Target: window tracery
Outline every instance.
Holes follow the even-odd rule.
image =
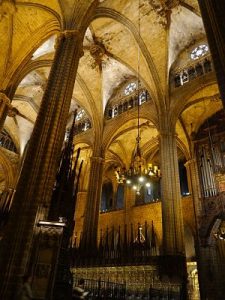
[[[154,203],[160,201],[160,181],[152,181],[151,184],[147,185],[142,187],[140,191],[140,195],[136,194],[135,199],[135,204],[136,206],[150,203]]]
[[[209,50],[208,46],[205,44],[203,44],[198,46],[194,49],[193,49],[190,55],[192,60],[196,60],[205,55],[206,55],[206,54]]]
[[[125,95],[129,95],[134,92],[137,88],[137,84],[134,82],[132,82],[128,84],[125,88],[124,93]]]
[[[146,103],[147,96],[147,92],[148,91],[144,90],[140,92],[139,97],[139,103],[140,105],[144,103],[145,101]]]
[[[75,134],[78,134],[86,131],[92,127],[91,122],[86,112],[83,108],[79,108],[77,114],[75,121]]]
[[[141,105],[150,100],[151,99],[150,95],[147,90],[142,88],[139,92],[139,98],[136,90],[128,95],[128,97],[120,98],[116,98],[115,101],[112,102],[107,105],[105,113],[105,117],[108,119],[110,119],[114,118],[123,113],[139,105]]]
[[[82,109],[77,113],[76,120],[78,121],[82,119],[84,117],[85,113],[84,109]]]
[[[206,74],[212,71],[213,70],[212,65],[211,58],[207,56],[203,60],[199,60],[197,63],[189,65],[185,67],[175,71],[174,80],[174,82],[175,88],[179,87],[185,84],[190,81],[194,80],[194,79]]]

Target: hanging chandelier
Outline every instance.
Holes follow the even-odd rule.
[[[138,196],[143,186],[150,188],[153,181],[157,181],[160,177],[160,170],[158,166],[151,164],[153,163],[146,164],[145,159],[142,157],[140,145],[141,140],[140,131],[140,106],[141,102],[140,91],[140,82],[139,78],[140,72],[140,49],[138,43],[138,54],[137,85],[136,83],[137,91],[137,97],[138,101],[137,110],[137,132],[136,143],[129,169],[123,168],[122,169],[117,167],[116,168],[115,172],[118,183],[125,183],[135,191]],[[138,2],[139,5],[138,10],[138,25],[139,39],[141,38],[140,33],[140,0]]]
[[[160,176],[160,169],[155,164],[154,167],[152,163],[150,163],[146,164],[144,159],[142,156],[140,147],[140,143],[141,139],[139,129],[140,131],[139,120],[139,116],[138,119],[138,135],[136,139],[136,143],[133,156],[132,157],[129,169],[123,168],[122,169],[117,167],[115,171],[116,176],[118,184],[119,183],[124,183],[129,187],[130,187],[135,191],[137,195],[140,195],[140,190],[141,192],[142,187],[150,188],[152,183],[159,180]]]

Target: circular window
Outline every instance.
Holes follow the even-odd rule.
[[[195,60],[198,59],[206,54],[209,50],[208,46],[204,44],[202,45],[200,45],[194,49],[191,53],[191,59]]]
[[[129,83],[126,87],[124,91],[125,95],[129,95],[130,94],[136,89],[137,85],[135,82],[130,82],[132,83]]]

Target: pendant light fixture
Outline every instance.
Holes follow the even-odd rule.
[[[146,164],[145,160],[142,156],[140,142],[141,144],[140,123],[140,107],[141,103],[140,82],[140,49],[139,45],[140,41],[140,0],[138,2],[139,7],[138,8],[138,30],[139,36],[138,34],[139,39],[138,48],[138,58],[137,63],[138,61],[137,72],[137,104],[138,102],[137,109],[137,134],[135,148],[131,160],[130,166],[128,170],[124,169],[116,168],[116,171],[115,171],[118,183],[125,183],[134,190],[135,190],[137,195],[139,195],[142,187],[145,186],[148,188],[150,188],[152,181],[158,180],[160,176],[160,171],[158,166],[153,166],[153,163]]]

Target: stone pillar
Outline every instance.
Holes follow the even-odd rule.
[[[130,224],[130,212],[132,208],[135,204],[135,198],[136,192],[125,184],[124,186],[125,190],[124,197],[124,212],[125,210],[124,219],[124,224],[126,224],[129,228]],[[124,228],[123,229],[124,231]]]
[[[177,148],[175,129],[173,131],[167,124],[163,124],[163,130],[160,131],[160,156],[161,161],[160,165],[162,173],[161,187],[162,209],[163,246],[163,256],[160,257],[159,263],[161,280],[166,281],[170,280],[177,283],[181,286],[181,299],[187,299],[187,274],[185,253],[183,219],[180,187],[178,163]]]
[[[179,176],[177,149],[176,136],[174,132],[165,131],[160,133],[160,143],[161,165],[162,179],[161,183],[162,199],[162,211],[163,233],[163,243],[164,255],[184,255],[184,235],[183,222],[182,209]]]
[[[203,282],[204,275],[204,271],[202,268],[202,261],[200,245],[201,243],[199,236],[199,229],[201,225],[201,218],[204,212],[203,213],[202,206],[202,202],[199,177],[197,162],[195,158],[192,158],[186,162],[185,166],[187,170],[188,182],[190,192],[192,196],[195,221],[195,233],[194,237],[195,241],[195,251],[197,263],[198,271],[198,279],[199,283],[200,295],[204,295],[204,280]]]
[[[225,106],[225,24],[224,20],[225,10],[224,0],[198,0],[203,20],[212,56],[216,73],[220,91],[222,98],[224,108]]]
[[[0,132],[3,129],[4,123],[8,113],[11,107],[11,102],[9,98],[2,92],[0,92]]]
[[[90,169],[89,184],[88,188],[86,205],[84,217],[83,233],[82,242],[84,248],[89,250],[91,249],[95,251],[97,244],[98,230],[99,214],[100,204],[102,189],[102,179],[103,175],[104,159],[100,157],[91,157],[91,164]]]
[[[197,219],[201,216],[202,212],[201,193],[200,188],[200,184],[199,179],[197,162],[195,158],[189,160],[185,163],[186,171],[187,169],[188,184],[191,195],[192,195],[194,207],[194,211],[196,219],[196,225],[199,225],[199,220]]]
[[[80,242],[81,233],[83,233],[83,225],[85,208],[87,200],[87,191],[79,191],[77,194],[76,205],[75,214],[75,218],[74,216],[75,222],[74,237],[73,241],[74,243],[76,238],[76,246],[78,246]]]
[[[49,76],[47,85],[39,112],[31,138],[27,153],[14,198],[9,221],[2,244],[2,251],[0,254],[0,266],[1,270],[0,279],[0,298],[5,300],[10,299],[15,288],[19,277],[24,274],[27,270],[35,227],[40,218],[46,218],[50,202],[64,136],[77,69],[81,53],[82,39],[83,36],[76,30],[68,30],[61,33],[58,38],[55,55]]]

